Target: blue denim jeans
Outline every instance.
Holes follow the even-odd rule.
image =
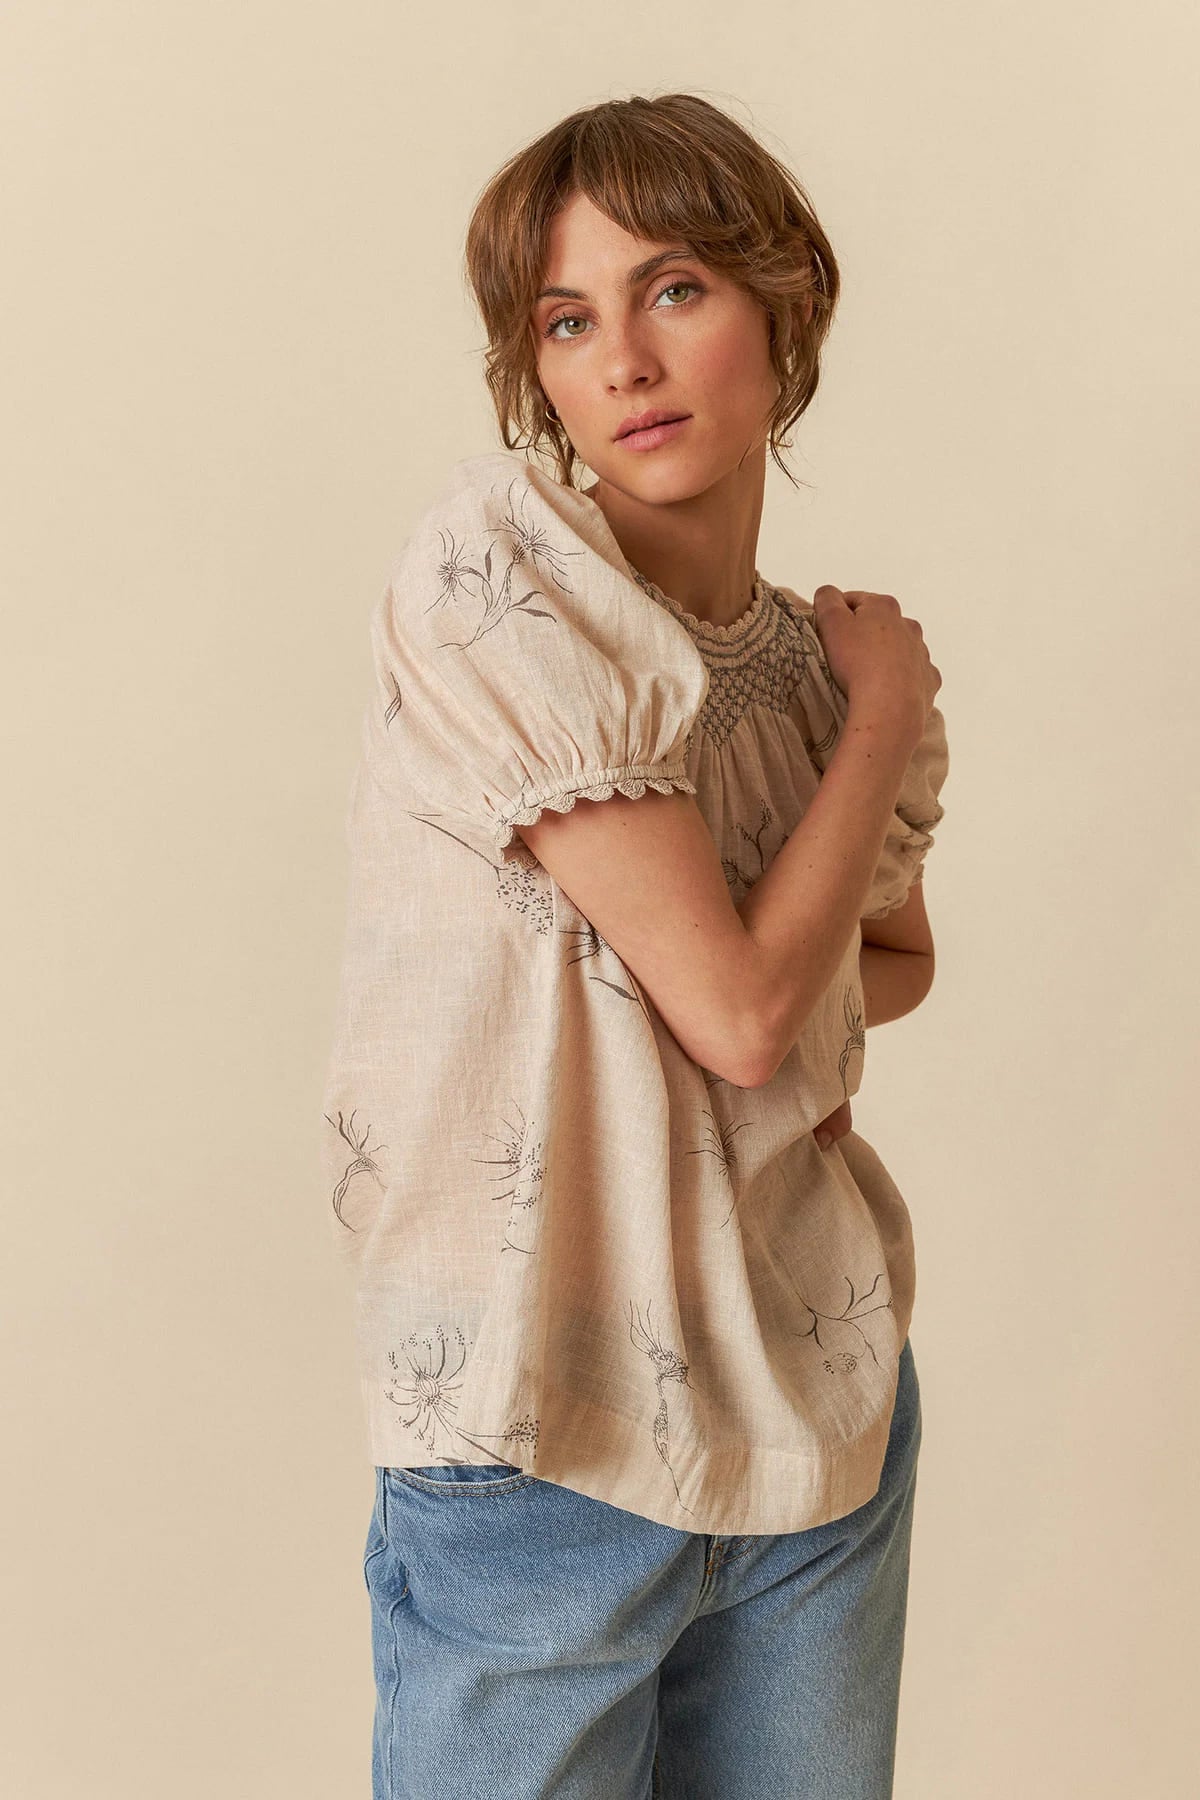
[[[759,1800],[889,1800],[892,1791],[911,1532],[921,1421],[919,1390],[910,1342],[904,1342],[886,1460],[876,1496],[844,1517],[792,1534],[713,1537],[674,1529],[504,1465],[380,1468],[363,1565],[371,1611],[376,1700],[372,1755],[372,1800]]]

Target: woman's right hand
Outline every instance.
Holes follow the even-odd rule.
[[[856,712],[869,711],[873,718],[882,717],[910,736],[914,745],[921,740],[941,682],[940,672],[930,659],[919,622],[903,615],[895,596],[856,590],[843,591],[828,583],[814,590],[814,619],[830,670]]]

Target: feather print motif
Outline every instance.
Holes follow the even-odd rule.
[[[854,1054],[858,1053],[865,1054],[865,1021],[860,991],[851,984],[844,991],[843,1011],[848,1033],[839,1057],[838,1066],[843,1085],[843,1091],[846,1098],[850,1098],[850,1090],[846,1078],[846,1071]]]
[[[680,1506],[686,1511],[693,1512],[682,1500],[669,1456],[669,1415],[665,1387],[669,1382],[692,1387],[688,1379],[688,1364],[677,1352],[664,1346],[653,1333],[649,1323],[651,1302],[647,1303],[645,1325],[630,1299],[627,1316],[630,1324],[630,1340],[649,1356],[654,1369],[654,1378],[659,1400],[652,1427],[653,1442],[657,1453],[671,1477]]]
[[[340,1110],[335,1122],[327,1113],[324,1117],[353,1150],[354,1155],[334,1189],[332,1199],[333,1211],[340,1223],[352,1232],[358,1229],[345,1218],[342,1207],[351,1184],[357,1175],[368,1173],[382,1191],[387,1186],[376,1159],[378,1153],[388,1147],[381,1144],[368,1149],[368,1141],[372,1127],[368,1124],[360,1137],[355,1135],[354,1122],[357,1111],[356,1107],[347,1121]]]

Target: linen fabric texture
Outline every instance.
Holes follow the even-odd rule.
[[[351,1278],[368,1457],[377,1468],[499,1463],[690,1533],[787,1533],[822,1524],[867,1502],[879,1486],[916,1282],[907,1203],[873,1148],[853,1130],[823,1153],[812,1130],[862,1083],[865,1046],[859,931],[774,1077],[746,1090],[698,1065],[682,1050],[639,981],[523,842],[516,829],[544,812],[652,790],[692,793],[717,846],[735,904],[762,875],[809,805],[846,722],[847,700],[831,674],[808,601],[756,574],[751,605],[728,627],[695,618],[627,561],[598,505],[511,451],[460,460],[411,530],[369,619],[373,672],[346,814],[349,869],[343,963],[322,1110],[321,1151],[333,1240]],[[936,706],[906,769],[863,917],[880,918],[903,904],[933,841],[948,764],[944,719]]]

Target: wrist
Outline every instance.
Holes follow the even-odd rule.
[[[898,701],[894,693],[883,690],[870,690],[849,698],[847,711],[846,730],[866,735],[886,753],[900,758],[906,763],[924,733],[925,719],[918,720],[915,710]]]

